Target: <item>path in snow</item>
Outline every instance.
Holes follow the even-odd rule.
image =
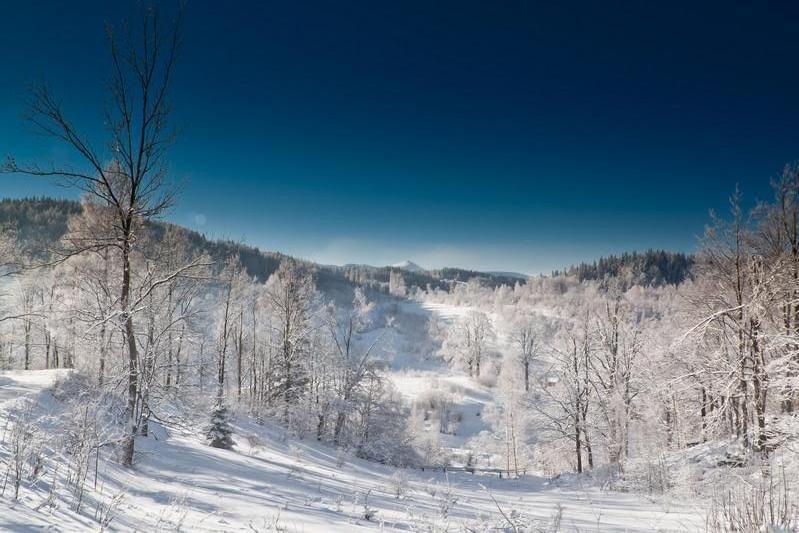
[[[68,370],[59,369],[59,370],[0,371],[0,410],[7,406],[7,404],[12,402],[25,396],[34,394],[52,385],[58,377],[67,375]]]

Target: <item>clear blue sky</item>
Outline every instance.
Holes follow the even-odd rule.
[[[769,196],[768,183],[786,162],[799,158],[799,10],[796,3],[754,3],[735,7],[732,3],[568,2],[398,2],[350,1],[216,2],[194,0],[188,3],[185,50],[173,91],[175,118],[183,133],[170,158],[174,176],[189,181],[169,219],[205,232],[328,263],[364,262],[383,265],[408,258],[430,268],[448,265],[536,273],[609,253],[652,247],[691,251],[712,207],[723,210],[736,181],[750,198]],[[27,84],[47,80],[88,132],[101,132],[102,90],[109,71],[103,21],[119,21],[131,13],[131,4],[105,2],[5,1],[0,30],[0,154],[13,153],[20,159],[56,160],[67,156],[60,148],[26,130],[20,120]],[[2,195],[73,194],[41,181],[4,177]]]

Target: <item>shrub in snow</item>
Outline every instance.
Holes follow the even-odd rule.
[[[99,523],[99,532],[104,532],[108,530],[116,515],[117,510],[119,509],[125,497],[125,493],[119,492],[104,501],[102,498],[98,500],[97,507],[95,511],[95,520]]]
[[[714,496],[706,523],[708,531],[751,531],[786,532],[799,530],[799,498],[783,471],[781,479],[777,479],[769,473],[757,483],[737,483],[731,488]]]
[[[455,411],[455,394],[449,391],[440,390],[437,383],[436,387],[430,390],[422,392],[415,401],[413,406],[416,416],[422,416],[424,421],[433,420],[437,420],[436,430],[443,434],[456,434],[457,427],[460,422],[460,414]]]
[[[671,489],[674,484],[673,476],[670,470],[670,465],[666,463],[665,459],[661,454],[660,456],[629,462],[625,468],[618,488],[625,491],[636,492],[645,492],[651,494],[661,494],[666,492]]]
[[[258,435],[252,434],[246,437],[247,442],[249,449],[249,454],[252,455],[255,450],[264,446],[261,440]]]
[[[563,517],[563,508],[559,503],[552,514],[548,519],[540,519],[528,516],[515,509],[506,510],[502,508],[497,504],[497,512],[490,515],[484,515],[480,517],[480,521],[474,525],[472,530],[491,531],[533,532],[540,533],[556,533],[562,530],[561,526]]]
[[[336,450],[336,468],[342,468],[346,464],[350,457],[349,451],[342,447],[341,447]]]
[[[362,506],[362,518],[368,521],[373,521],[376,517],[377,511],[369,506],[369,497],[371,493],[371,489],[363,493],[360,497],[360,502]]]
[[[156,531],[165,531],[169,530],[178,532],[183,530],[186,519],[190,510],[190,505],[188,501],[186,493],[182,493],[173,498],[168,506],[164,506],[160,512],[156,526]]]
[[[397,470],[391,477],[389,481],[392,493],[396,499],[400,499],[407,493],[408,487],[408,478],[407,473],[403,470]]]
[[[293,444],[289,446],[289,451],[292,456],[298,461],[301,460],[303,453],[303,449],[299,446],[295,444]]]
[[[17,501],[22,482],[31,466],[30,463],[31,451],[34,441],[36,428],[31,418],[31,405],[25,405],[11,420],[11,430],[7,445],[11,455],[6,461],[7,470],[0,495],[4,494],[7,481],[11,480],[13,492],[13,499]]]
[[[429,480],[427,483],[425,483],[423,487],[425,492],[432,498],[435,498],[438,492],[438,484]]]
[[[437,491],[438,496],[437,497],[440,514],[442,519],[447,520],[452,510],[459,500],[454,494],[447,475],[446,484],[442,490]]]
[[[493,388],[497,386],[499,370],[496,365],[497,364],[492,364],[492,366],[480,375],[477,379],[478,383],[485,387],[489,388]]]

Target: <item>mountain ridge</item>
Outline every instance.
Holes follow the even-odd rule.
[[[217,261],[236,254],[248,273],[263,282],[278,268],[282,260],[289,258],[311,265],[317,270],[317,277],[323,283],[342,277],[356,283],[388,284],[391,271],[402,272],[406,285],[424,289],[428,287],[447,290],[455,284],[477,279],[488,286],[513,285],[526,282],[531,276],[515,272],[474,270],[457,267],[445,267],[437,269],[426,269],[411,260],[405,260],[388,266],[376,266],[363,264],[325,265],[228,239],[213,239],[198,231],[170,222],[158,221],[150,224],[158,232],[169,226],[176,227],[193,248],[207,252]],[[643,252],[634,251],[618,255],[603,256],[592,262],[584,262],[559,271],[552,272],[552,276],[564,275],[577,277],[578,281],[589,280],[600,281],[608,277],[628,277],[630,283],[645,285],[676,284],[690,277],[693,255],[662,250],[648,250]],[[54,243],[65,234],[69,217],[80,212],[82,206],[75,200],[46,197],[0,198],[0,225],[13,225],[28,251],[41,250]]]

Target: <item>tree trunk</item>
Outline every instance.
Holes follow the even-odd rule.
[[[132,466],[133,462],[135,443],[135,436],[137,432],[137,423],[136,416],[138,397],[138,380],[139,376],[138,365],[138,351],[136,342],[133,316],[129,307],[131,278],[130,269],[130,254],[131,250],[129,222],[122,242],[122,260],[123,274],[120,303],[122,307],[125,327],[125,332],[128,350],[128,394],[126,410],[127,426],[123,444],[122,461],[123,466]]]
[[[104,383],[104,377],[106,362],[107,349],[106,332],[107,328],[106,321],[107,317],[106,316],[105,310],[102,310],[103,323],[102,321],[99,337],[100,337],[100,357],[98,375],[98,384],[101,388]],[[108,249],[104,249],[102,258],[103,264],[103,280],[106,286],[108,285]]]
[[[237,402],[241,403],[243,376],[242,359],[244,347],[243,344],[243,308],[241,307],[239,315],[239,326],[237,348]]]
[[[755,450],[761,452],[765,451],[767,442],[766,425],[766,404],[768,384],[768,377],[765,368],[765,359],[759,337],[760,331],[760,321],[753,317],[750,321],[751,327],[753,374],[753,385],[755,398],[754,402],[755,406],[757,429],[758,432],[755,444]]]
[[[530,367],[530,363],[529,359],[525,359],[524,364],[524,369],[525,391],[529,392],[530,388],[529,387],[529,381],[530,371],[529,373]]]
[[[581,433],[579,422],[575,426],[575,449],[577,465],[577,472],[581,474],[583,470],[582,463]]]
[[[25,339],[24,352],[24,369],[29,371],[30,367],[30,362],[31,340],[31,321],[27,318],[24,322]]]
[[[707,427],[707,400],[706,391],[704,386],[700,386],[701,404],[700,410],[701,422],[701,436],[702,442],[707,442],[707,437],[706,433]]]
[[[170,326],[167,337],[167,359],[165,382],[165,386],[168,390],[172,384],[173,348],[173,342],[172,329]],[[172,320],[173,316],[172,309],[173,288],[171,283],[168,288],[167,305],[167,311],[169,315],[168,320]]]

